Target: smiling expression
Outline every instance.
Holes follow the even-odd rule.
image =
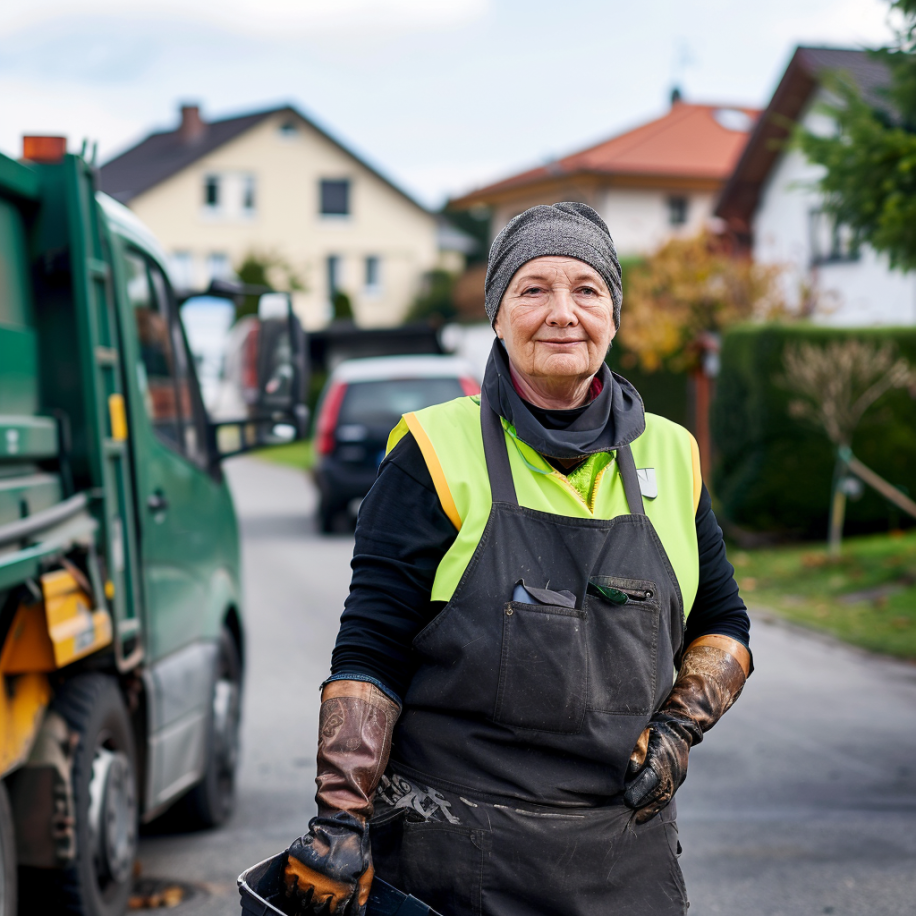
[[[494,326],[498,336],[504,340],[512,367],[525,383],[552,399],[564,395],[578,400],[580,390],[599,370],[616,331],[613,315],[613,302],[606,283],[597,271],[578,259],[562,256],[543,256],[527,262],[514,275],[502,299]]]

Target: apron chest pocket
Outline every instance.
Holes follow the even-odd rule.
[[[593,711],[623,715],[647,715],[654,711],[656,685],[659,631],[661,608],[656,584],[650,581],[611,577],[593,577],[589,583],[601,589],[589,588],[586,605],[589,611],[590,640],[589,647],[591,669],[589,707]],[[626,601],[614,601],[617,594],[628,596]]]
[[[586,710],[588,678],[588,657],[586,631],[587,612],[566,607],[509,602],[503,609],[502,649],[494,721],[514,727],[562,733],[576,733],[581,729]]]

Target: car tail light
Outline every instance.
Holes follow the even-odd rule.
[[[459,382],[463,391],[466,396],[476,395],[480,393],[480,386],[472,377],[459,377]]]
[[[317,450],[320,455],[326,455],[332,453],[335,443],[335,430],[341,407],[347,388],[346,384],[338,382],[333,384],[327,392],[317,423],[316,435],[317,443]]]

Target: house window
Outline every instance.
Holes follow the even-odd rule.
[[[820,210],[814,210],[809,213],[809,220],[811,243],[811,261],[812,267],[821,264],[851,262],[858,261],[860,254],[858,240],[850,227],[837,221],[834,215]]]
[[[377,256],[367,256],[365,259],[365,288],[367,292],[379,292],[381,288],[381,259]]]
[[[204,203],[207,208],[214,209],[218,209],[220,205],[220,179],[218,175],[206,175],[204,181]]]
[[[335,293],[339,290],[341,283],[341,258],[337,255],[329,255],[326,260],[326,269],[328,296],[329,301],[333,299]]]
[[[294,120],[289,120],[282,123],[279,128],[278,131],[281,137],[285,139],[290,139],[296,137],[298,134],[298,128]]]
[[[171,274],[175,287],[181,290],[188,290],[193,287],[194,273],[194,260],[191,252],[184,250],[179,250],[172,253],[169,259],[169,266]]]
[[[256,206],[256,183],[254,175],[242,175],[242,212],[246,215],[251,215],[255,212]]]
[[[320,215],[345,216],[350,215],[350,183],[348,179],[334,180],[323,179],[320,183]]]
[[[687,223],[689,202],[688,198],[683,196],[672,196],[667,199],[668,215],[668,221],[670,226],[681,226]]]
[[[233,275],[230,258],[227,253],[215,252],[208,255],[206,262],[208,281],[232,279]]]

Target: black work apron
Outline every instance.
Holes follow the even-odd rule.
[[[417,820],[406,807],[380,798],[373,829],[373,853],[379,875],[449,916],[481,913],[498,916],[562,912],[574,916],[632,912],[655,916],[683,913],[687,904],[675,855],[677,844],[673,810],[639,827],[621,801],[627,762],[640,734],[671,689],[675,658],[683,639],[683,604],[678,583],[658,536],[643,509],[635,465],[629,446],[617,449],[616,458],[630,513],[611,519],[569,518],[518,506],[501,419],[481,398],[481,427],[493,503],[482,538],[450,602],[413,642],[418,662],[394,736],[389,778],[444,799],[459,821]],[[515,585],[573,593],[575,607],[512,601]]]

